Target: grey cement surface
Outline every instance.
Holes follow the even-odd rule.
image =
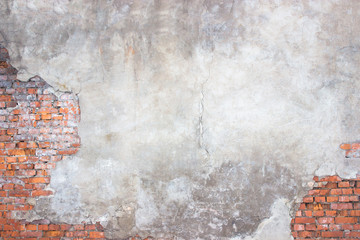
[[[81,111],[80,135],[82,140],[81,150],[76,156],[60,162],[52,174],[51,187],[55,192],[54,197],[38,199],[36,210],[27,219],[46,218],[59,222],[102,221],[108,238],[120,239],[137,233],[162,238],[187,239],[240,239],[244,240],[267,239],[290,240],[290,220],[297,203],[311,186],[313,175],[339,174],[343,177],[354,177],[360,167],[356,159],[345,160],[339,147],[341,143],[359,141],[359,120],[360,2],[355,0],[333,1],[275,1],[231,0],[153,1],[129,0],[125,1],[3,0],[0,4],[0,42],[10,50],[13,65],[19,69],[19,78],[23,80],[38,74],[56,89],[71,91],[79,94]]]

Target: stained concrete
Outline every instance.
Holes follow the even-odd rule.
[[[75,157],[59,163],[52,176],[51,186],[56,192],[53,197],[40,199],[30,219],[45,217],[60,222],[102,221],[108,238],[120,239],[137,233],[161,238],[190,239],[265,239],[291,239],[289,230],[290,216],[307,189],[312,186],[312,175],[339,174],[344,177],[353,177],[358,171],[356,161],[345,161],[338,148],[341,143],[358,140],[359,98],[359,20],[360,2],[355,0],[333,1],[266,1],[240,0],[144,1],[139,0],[115,1],[41,1],[1,0],[1,43],[10,50],[13,63],[19,70],[19,78],[24,80],[38,74],[57,89],[72,91],[79,94],[82,120],[80,124],[81,150]]]

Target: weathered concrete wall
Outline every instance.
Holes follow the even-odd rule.
[[[358,140],[359,96],[359,21],[360,2],[355,0],[339,1],[174,1],[41,1],[1,0],[1,43],[9,49],[15,67],[19,69],[19,78],[24,80],[38,74],[55,88],[79,93],[81,112],[80,134],[82,145],[75,158],[60,162],[52,175],[51,186],[55,192],[54,198],[43,198],[29,219],[44,218],[72,223],[101,220],[108,238],[122,238],[136,233],[183,239],[265,239],[290,239],[290,217],[295,205],[312,185],[312,176],[338,174],[343,177],[354,177],[357,172],[357,161],[344,161],[338,145]]]

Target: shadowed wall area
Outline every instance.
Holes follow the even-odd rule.
[[[132,238],[179,239],[286,240],[323,236],[320,230],[313,230],[320,218],[304,207],[321,204],[331,207],[328,199],[348,197],[356,197],[355,185],[346,187],[355,191],[347,195],[311,195],[310,191],[342,188],[335,184],[358,182],[359,164],[359,84],[360,2],[355,0],[302,1],[204,0],[165,1],[119,0],[76,1],[64,0],[5,0],[0,2],[0,43],[2,47],[0,116],[1,124],[0,200],[1,208],[2,219],[16,225],[15,229],[0,229],[4,232],[41,232],[34,239],[47,238],[46,231],[56,231],[54,238],[88,238],[127,239]],[[321,186],[313,176],[338,178],[334,184]],[[316,223],[298,223],[300,218],[311,218]],[[20,206],[29,206],[23,211],[16,210]],[[39,229],[39,225],[46,225],[48,230]]]

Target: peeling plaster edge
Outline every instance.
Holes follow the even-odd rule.
[[[285,198],[280,198],[276,200],[275,200],[272,206],[271,207],[271,211],[272,215],[269,217],[264,219],[258,226],[256,230],[253,234],[246,236],[242,236],[234,237],[228,240],[259,240],[264,239],[262,235],[262,233],[266,232],[266,228],[268,224],[269,225],[273,223],[278,219],[282,220],[285,215],[289,218],[285,221],[288,222],[286,229],[290,230],[286,233],[284,235],[285,238],[280,238],[280,239],[275,236],[268,236],[270,237],[266,240],[289,240],[294,238],[291,236],[290,225],[292,217],[291,216],[291,210],[293,202],[293,199],[292,201]],[[277,211],[277,208],[281,207],[281,205],[287,209],[287,212],[283,212]]]

